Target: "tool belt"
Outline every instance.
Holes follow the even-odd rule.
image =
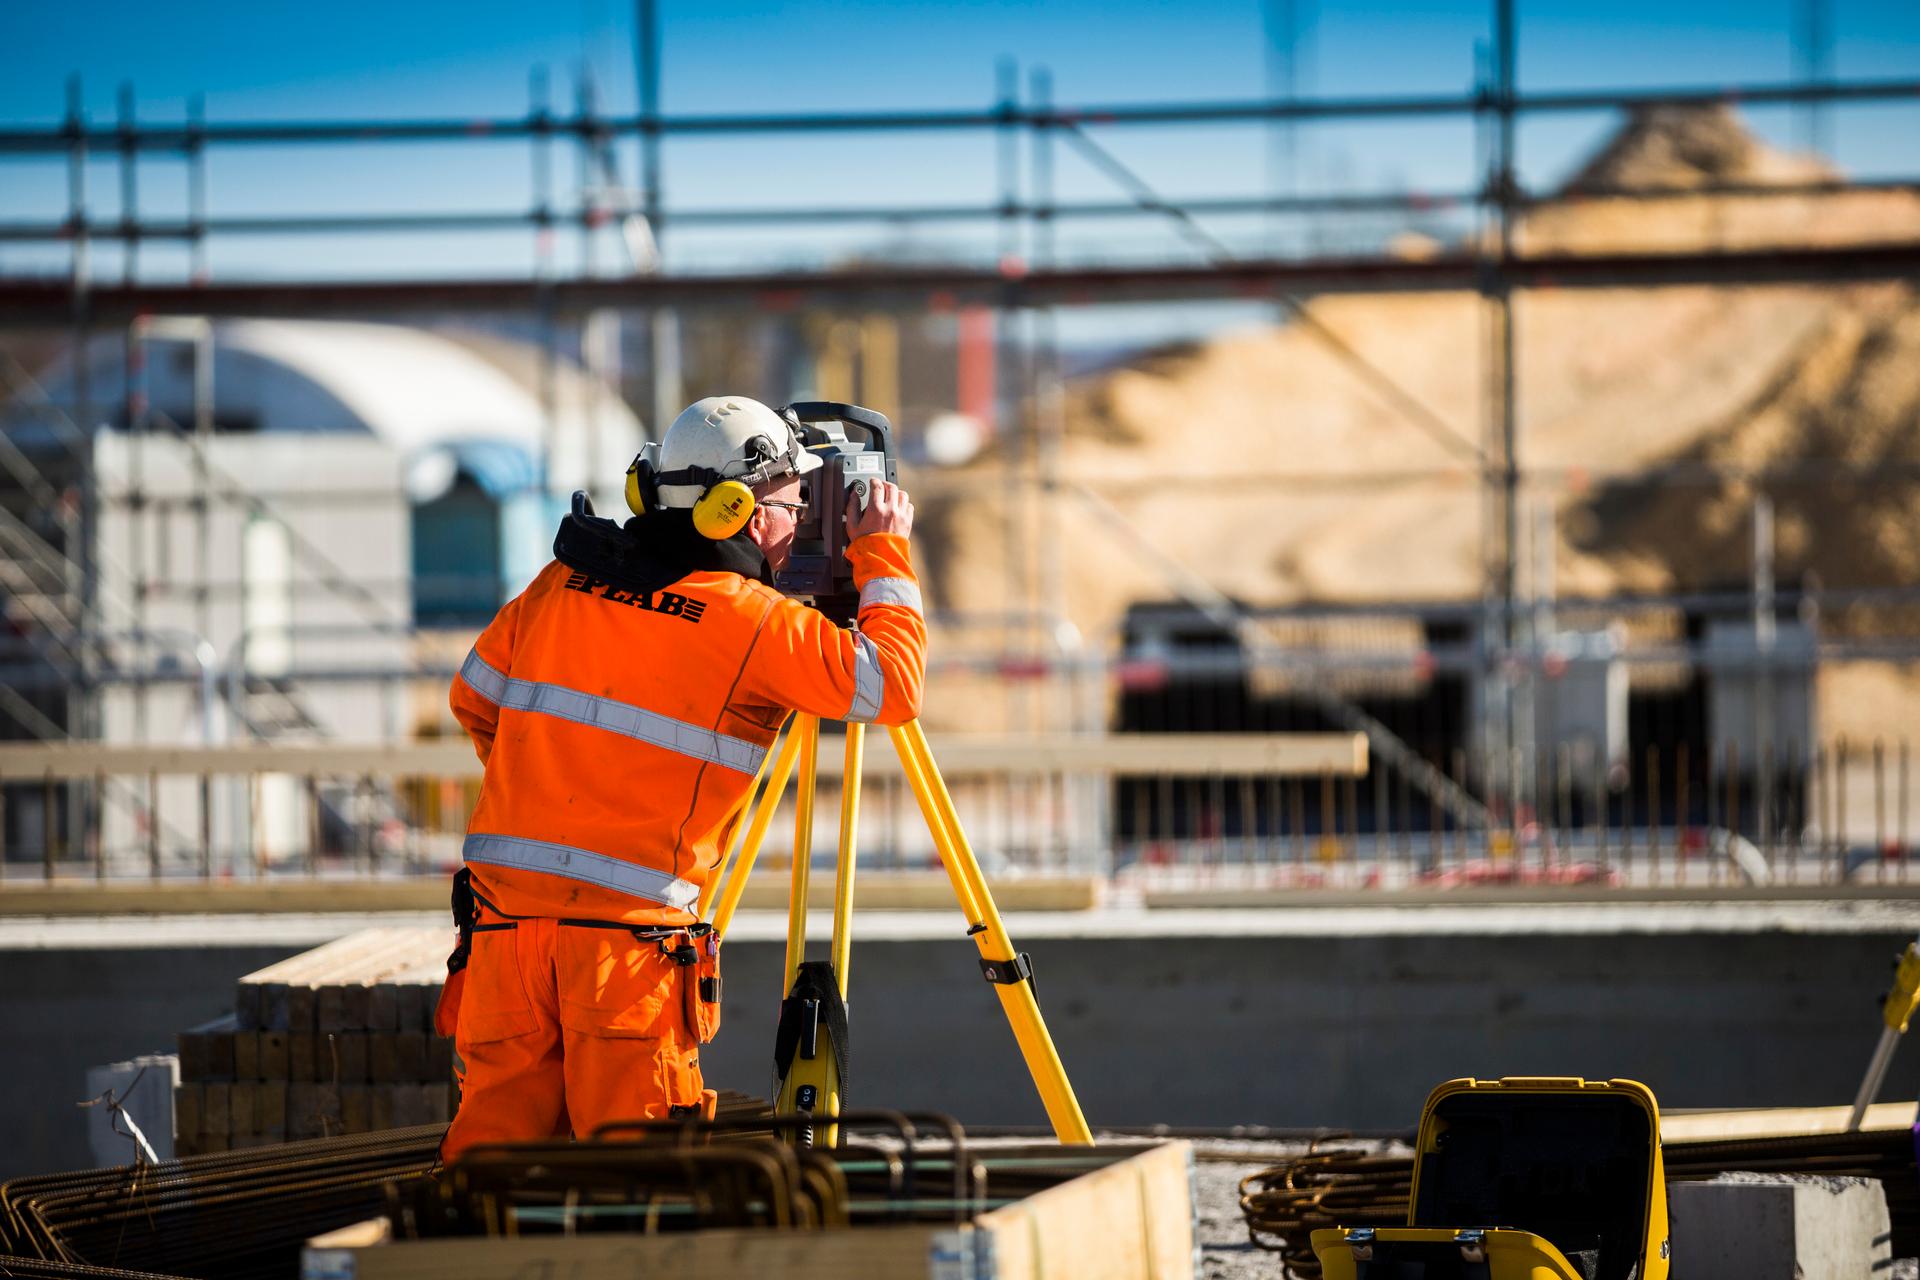
[[[711,1040],[720,1026],[721,983],[718,954],[720,939],[708,922],[677,926],[637,925],[594,919],[560,918],[555,922],[562,927],[617,930],[628,934],[639,942],[655,942],[661,954],[682,968],[694,970],[683,981],[687,1027],[703,1045]],[[457,944],[447,961],[448,974],[435,1015],[435,1033],[451,1038],[457,1028],[459,1000],[475,932],[515,930],[521,921],[534,918],[505,913],[473,887],[470,869],[463,866],[453,877],[451,908],[457,931]]]

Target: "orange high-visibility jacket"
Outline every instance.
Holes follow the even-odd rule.
[[[486,768],[462,852],[477,891],[502,912],[514,915],[683,924],[743,812],[755,776],[790,709],[831,719],[898,725],[919,714],[927,635],[906,539],[877,533],[854,540],[847,553],[860,591],[859,630],[845,629],[767,585],[764,559],[743,535],[707,546],[674,525],[685,558],[659,590],[644,581],[578,557],[555,560],[497,614],[472,648],[452,686],[450,703]],[[643,542],[650,523],[673,520],[670,512],[629,523],[627,534],[602,520],[603,533]]]

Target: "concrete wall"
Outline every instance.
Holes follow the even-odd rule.
[[[1877,996],[1912,929],[1888,924],[1852,932],[1700,929],[1658,933],[1392,932],[1350,937],[1268,933],[1078,936],[1010,925],[1036,958],[1041,1003],[1091,1122],[1410,1128],[1431,1085],[1458,1075],[1551,1074],[1634,1077],[1649,1084],[1668,1108],[1833,1104],[1850,1101],[1877,1035]],[[170,1045],[174,1031],[222,1012],[237,976],[305,946],[191,946],[160,950],[3,950],[0,961],[0,1176],[84,1163],[84,1124],[74,1111],[85,1067]],[[1044,1119],[991,989],[981,980],[971,944],[944,928],[939,937],[867,938],[854,948],[852,1097],[861,1102],[944,1110],[970,1122],[1039,1123]],[[766,1093],[782,947],[760,933],[728,944],[725,1026],[704,1057],[710,1084]],[[1912,1098],[1920,1087],[1920,1049],[1900,1053],[1882,1098]]]
[[[89,1165],[86,1118],[75,1105],[85,1098],[85,1069],[144,1053],[172,1051],[176,1032],[216,1017],[231,1008],[233,985],[238,977],[307,947],[250,945],[110,949],[0,949],[0,1178]],[[145,927],[138,917],[123,922],[129,935]]]
[[[1851,1101],[1879,1031],[1877,996],[1907,935],[1775,935],[1278,937],[1034,939],[1040,1004],[1091,1123],[1411,1128],[1431,1086],[1458,1075],[1574,1075],[1641,1079],[1669,1108],[1839,1104]],[[1045,1122],[993,992],[981,978],[971,945],[958,940],[857,944],[852,976],[853,1097],[890,1106],[940,1109],[977,1122]],[[773,945],[736,946],[727,957],[727,1024],[703,1058],[710,1083],[765,1091],[781,955]],[[1903,1049],[1881,1097],[1912,1098],[1920,1087],[1920,1048]]]

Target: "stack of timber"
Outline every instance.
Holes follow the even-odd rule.
[[[182,1156],[448,1122],[453,1104],[451,1042],[433,1034],[432,1020],[451,942],[451,929],[391,927],[365,930],[241,978],[231,1014],[178,1036],[181,1081],[175,1095],[176,1152]]]

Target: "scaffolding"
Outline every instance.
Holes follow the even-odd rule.
[[[1514,296],[1529,290],[1920,280],[1920,238],[1838,247],[1788,246],[1703,252],[1522,253],[1514,239],[1518,219],[1573,197],[1524,187],[1518,176],[1517,127],[1524,118],[1736,104],[1797,109],[1809,140],[1825,139],[1830,106],[1920,100],[1920,79],[1835,80],[1824,0],[1806,0],[1795,25],[1800,75],[1790,82],[1646,89],[1521,90],[1513,0],[1492,0],[1490,58],[1469,94],[1303,96],[1290,45],[1298,26],[1290,5],[1270,23],[1280,43],[1265,99],[1058,105],[1045,70],[998,69],[996,101],[982,109],[676,115],[660,104],[661,36],[655,4],[641,0],[636,42],[637,112],[603,112],[585,80],[570,112],[555,112],[544,73],[534,74],[524,115],[495,117],[216,123],[196,99],[182,123],[137,120],[130,86],[122,89],[114,123],[90,121],[77,77],[59,126],[0,128],[0,161],[65,159],[68,209],[62,220],[0,222],[0,243],[67,245],[65,278],[0,277],[0,327],[65,327],[80,365],[78,403],[57,407],[81,468],[58,546],[14,522],[0,529],[15,567],[30,562],[50,581],[26,584],[61,624],[49,627],[75,685],[65,715],[49,717],[9,689],[4,710],[34,736],[98,736],[97,691],[104,681],[164,678],[143,663],[101,663],[99,501],[88,440],[106,406],[88,403],[85,363],[95,334],[122,333],[128,395],[119,411],[134,438],[164,433],[193,447],[203,564],[207,512],[216,500],[247,502],[261,519],[281,519],[275,503],[240,491],[209,467],[211,320],[222,317],[357,317],[516,311],[536,318],[550,431],[560,328],[626,312],[644,316],[648,360],[643,417],[662,422],[679,406],[678,327],[682,314],[820,308],[989,309],[997,316],[1003,420],[1017,432],[1005,452],[1016,535],[1007,539],[1015,608],[1042,638],[1061,636],[1059,538],[1046,536],[1062,496],[1096,503],[1060,475],[1063,373],[1056,313],[1063,307],[1138,301],[1268,300],[1317,338],[1412,427],[1440,440],[1482,491],[1484,585],[1474,662],[1482,677],[1478,748],[1488,759],[1517,761],[1531,731],[1528,670],[1542,642],[1522,595],[1521,485],[1529,476],[1517,416]],[[670,205],[662,146],[667,139],[907,133],[976,135],[995,140],[996,195],[978,203],[876,203],[745,209]],[[209,153],[263,146],[352,147],[419,143],[526,144],[535,198],[528,209],[258,216],[217,215],[207,201]],[[1303,300],[1340,292],[1474,293],[1484,301],[1486,360],[1478,437],[1466,437],[1312,317]],[[527,278],[213,280],[208,273],[208,243],[242,238],[503,231],[531,232],[535,267]],[[934,225],[994,227],[1000,251],[993,263],[872,264],[779,271],[676,271],[666,244],[675,228]],[[1326,122],[1448,119],[1472,125],[1480,159],[1476,181],[1445,192],[1300,194],[1284,157],[1294,130]],[[1132,128],[1267,125],[1282,142],[1266,196],[1165,197],[1093,135]],[[1383,253],[1240,254],[1197,221],[1215,215],[1419,214],[1441,209],[1471,220],[1458,246],[1415,258]],[[197,318],[196,411],[191,423],[160,422],[137,392],[144,345],[154,316]],[[1162,220],[1198,253],[1139,263],[1066,262],[1057,247],[1061,225],[1122,219]],[[1582,188],[1579,200],[1920,191],[1919,176],[1872,181]],[[186,164],[187,217],[154,217],[140,213],[140,160],[173,156]],[[573,230],[586,246],[606,226],[619,226],[627,260],[620,275],[557,270],[554,237]],[[1066,149],[1112,181],[1118,199],[1057,200],[1054,157]],[[119,217],[91,215],[87,174],[101,155],[118,161]],[[142,246],[186,244],[190,267],[184,282],[142,276]],[[323,548],[295,548],[339,599],[365,605],[367,588],[329,569]],[[1170,568],[1168,589],[1241,626],[1231,602]],[[1517,797],[1533,787],[1517,763],[1508,775],[1477,780],[1486,798]],[[555,161],[570,146],[581,178],[576,201],[556,198]],[[120,279],[105,279],[93,262],[99,244],[123,245]],[[8,354],[0,381],[16,396],[32,394],[28,372]],[[0,449],[0,464],[33,493],[32,461]],[[1392,736],[1351,721],[1392,761]],[[137,634],[149,589],[136,580],[131,609]],[[1240,482],[1312,485],[1315,476],[1239,478]],[[633,145],[633,185],[622,184],[620,149]],[[1781,480],[1827,483],[1810,472]],[[1014,549],[1043,548],[1030,562]]]

